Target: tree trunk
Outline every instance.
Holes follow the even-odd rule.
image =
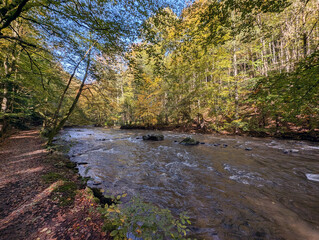
[[[8,56],[7,56],[4,62],[4,82],[3,93],[3,97],[1,105],[1,112],[5,113],[7,111],[8,101],[8,78],[10,77],[11,73],[10,73],[12,69],[9,67],[9,63]]]
[[[303,33],[303,57],[306,58],[308,50],[307,47],[308,46],[307,41],[308,40],[307,33]]]
[[[8,103],[7,95],[8,93],[7,84],[5,81],[3,91],[3,97],[1,105],[1,112],[4,113],[6,112],[7,108],[7,101]]]
[[[55,112],[52,120],[53,124],[52,125],[52,129],[56,128],[57,124],[58,124],[59,114],[62,107],[63,102],[66,94],[69,88],[75,74],[80,64],[86,57],[91,51],[91,50],[94,45],[94,42],[85,54],[80,60],[75,67],[73,72],[70,77],[66,86],[60,98],[57,108]]]
[[[238,81],[237,77],[238,73],[237,60],[236,47],[236,43],[234,39],[233,54],[233,64],[234,72],[235,90],[235,120],[237,121],[239,118],[239,111],[238,107],[239,103],[238,84]],[[236,121],[235,132],[236,133],[238,133],[238,128],[237,123]]]
[[[80,97],[87,78],[90,65],[90,61],[91,61],[90,57],[91,53],[91,49],[90,47],[88,54],[88,60],[84,77],[83,78],[83,79],[77,94],[73,102],[66,115],[50,132],[48,137],[48,141],[47,144],[50,145],[51,145],[54,137],[62,128],[74,110],[78,101]]]

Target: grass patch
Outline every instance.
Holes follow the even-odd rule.
[[[61,159],[61,160],[55,163],[54,166],[58,168],[65,168],[72,169],[76,168],[76,163],[69,161],[71,160],[65,159]]]
[[[60,207],[61,206],[66,206],[71,205],[74,201],[78,187],[77,187],[76,183],[72,182],[66,182],[62,185],[53,190],[53,194],[52,196],[54,200],[59,200]]]
[[[76,168],[77,164],[76,166],[76,163],[72,162],[69,160],[65,162],[65,167],[68,167],[66,168],[72,169]]]
[[[57,181],[60,180],[65,180],[65,179],[61,174],[54,172],[50,172],[50,173],[43,175],[42,178],[43,181],[48,184],[48,183],[52,183]]]

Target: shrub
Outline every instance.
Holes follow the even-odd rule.
[[[133,239],[138,238],[146,240],[157,239],[185,239],[188,231],[187,224],[190,224],[189,218],[183,214],[181,214],[179,219],[175,219],[168,209],[161,209],[151,204],[145,203],[138,198],[133,198],[131,201],[123,206],[115,203],[109,206],[107,205],[100,210],[105,219],[104,230],[109,231],[111,236],[116,240],[125,239]],[[125,194],[121,196],[117,196],[117,202],[122,197],[126,196]]]

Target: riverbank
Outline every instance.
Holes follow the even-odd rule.
[[[183,125],[154,125],[150,126],[136,125],[124,125],[119,128],[123,129],[132,130],[136,129],[141,130],[153,130],[168,131],[172,131],[188,133],[216,134],[221,135],[235,136],[236,135],[250,137],[257,137],[261,138],[270,137],[280,139],[301,140],[305,140],[315,142],[319,142],[319,131],[291,131],[287,132],[255,131],[240,131],[236,134],[230,132],[224,131],[215,131],[209,128],[201,128],[196,125],[187,126]]]
[[[62,154],[53,150],[49,150],[45,149],[44,141],[39,134],[39,130],[20,131],[16,132],[1,143],[0,148],[0,240],[22,239],[111,239],[101,230],[103,221],[97,210],[98,204],[94,201],[93,196],[87,188],[86,190],[86,184],[74,169],[74,165]]]

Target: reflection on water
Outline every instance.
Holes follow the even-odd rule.
[[[319,144],[299,141],[283,141],[279,140],[205,135],[197,134],[191,136],[195,139],[206,143],[196,146],[185,146],[177,143],[189,135],[170,132],[159,132],[165,136],[165,140],[160,142],[142,141],[141,136],[152,132],[136,130],[113,130],[98,128],[74,128],[64,130],[61,134],[61,139],[72,142],[72,146],[69,153],[72,161],[89,163],[78,166],[81,174],[92,177],[98,182],[102,182],[101,187],[113,194],[125,192],[131,195],[141,195],[144,200],[169,209],[175,214],[187,211],[192,220],[192,235],[200,239],[319,239],[319,184],[318,180],[319,168]]]

